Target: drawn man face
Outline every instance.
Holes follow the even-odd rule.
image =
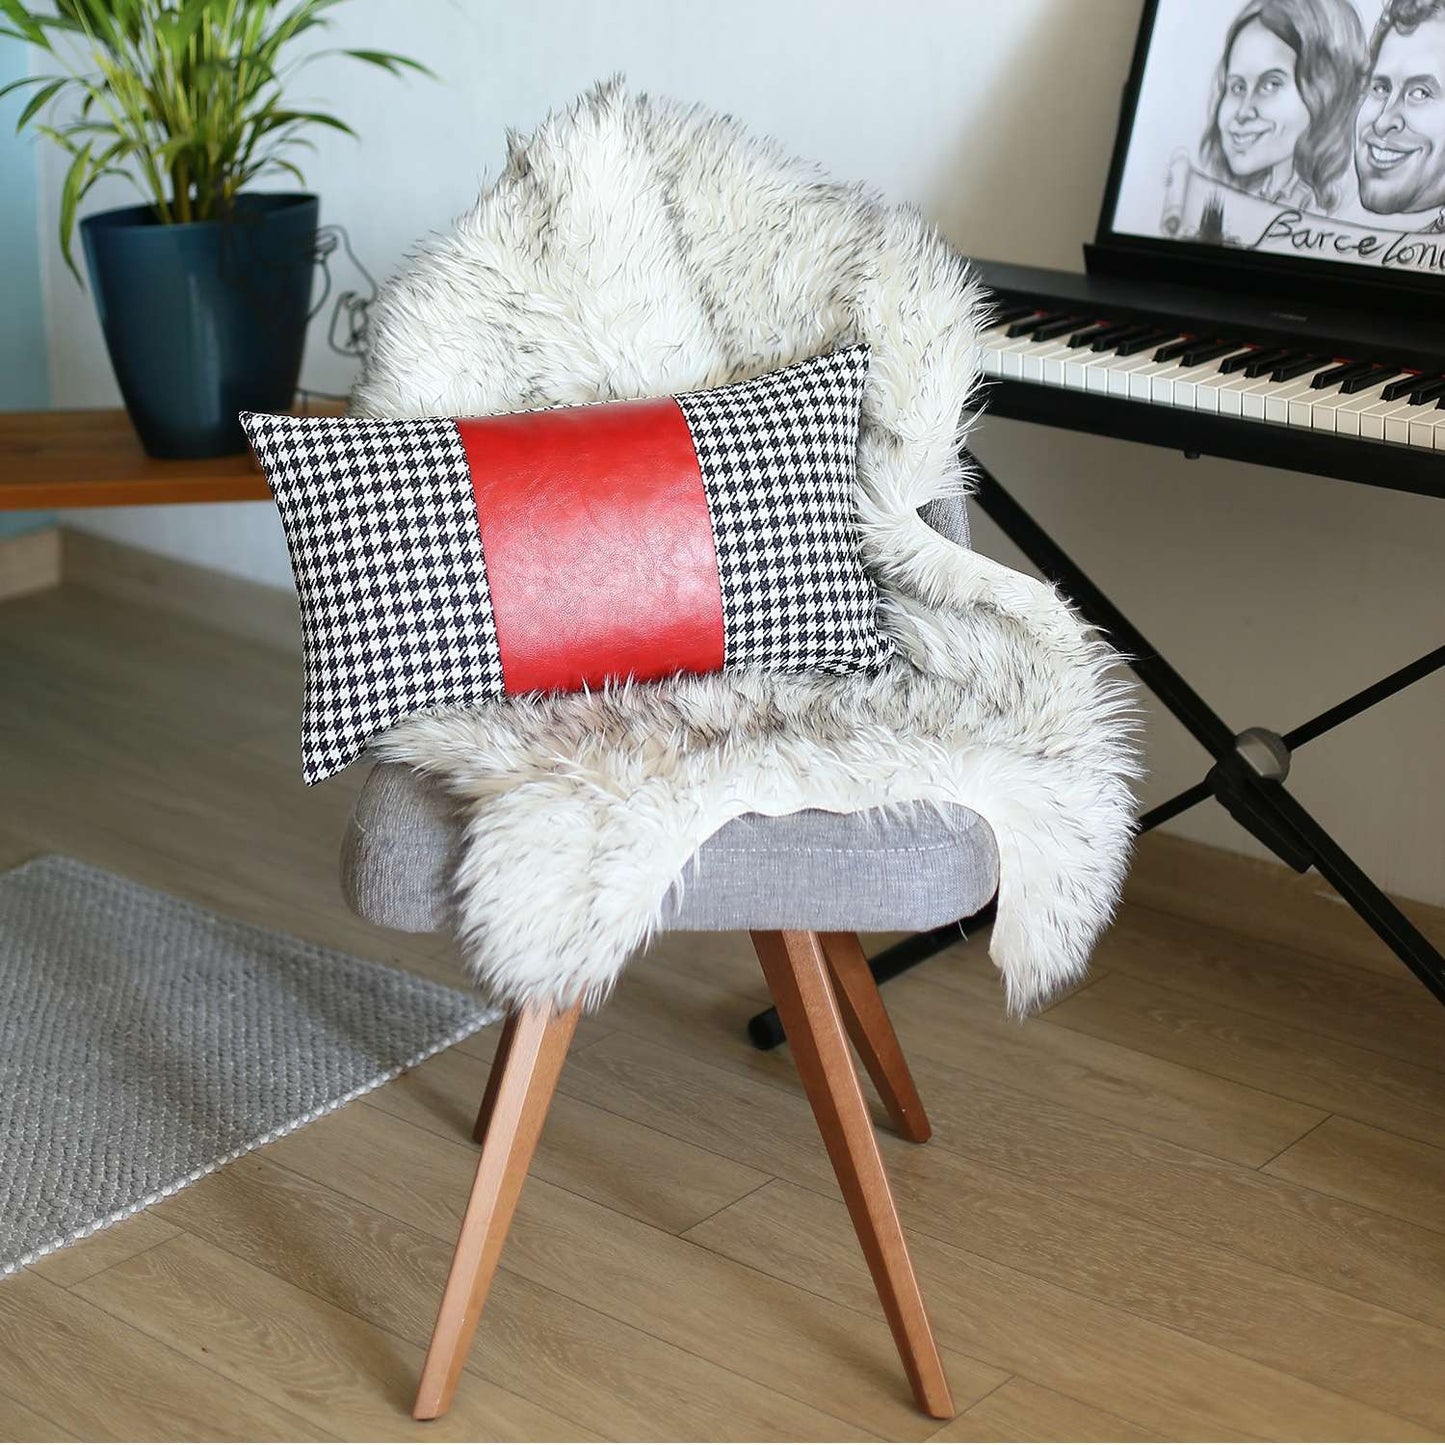
[[[1296,145],[1308,128],[1311,117],[1295,81],[1296,56],[1291,47],[1256,20],[1243,27],[1232,44],[1226,64],[1225,88],[1216,115],[1218,139],[1230,171],[1237,176],[1253,175],[1293,161]]]
[[[1356,163],[1363,206],[1375,213],[1409,213],[1445,205],[1445,14],[1424,20],[1408,36],[1393,28],[1385,34],[1356,122]]]

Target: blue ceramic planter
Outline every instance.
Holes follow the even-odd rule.
[[[227,221],[161,225],[148,205],[96,214],[80,222],[84,252],[112,365],[134,426],[148,454],[169,458],[217,456],[244,451],[247,445],[236,418],[241,410],[284,411],[292,405],[304,347],[316,246],[318,200],[314,195],[253,193],[241,195]]]

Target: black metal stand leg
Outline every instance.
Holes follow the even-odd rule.
[[[1423,678],[1445,667],[1445,645],[1430,651],[1420,658],[1293,729],[1282,737],[1286,747],[1293,750],[1320,736]]]
[[[1445,1005],[1445,958],[1391,900],[1280,783],[1261,782],[1279,816],[1294,831],[1311,854],[1314,867],[1389,948],[1441,1002]]]
[[[1004,488],[990,472],[974,459],[970,466],[977,479],[975,500],[993,522],[1071,602],[1077,611],[1118,650],[1138,677],[1205,749],[1216,758],[1226,755],[1234,746],[1234,732],[1091,579]]]
[[[1436,649],[1281,736],[1259,727],[1236,734],[989,471],[974,459],[977,503],[1003,533],[1068,597],[1078,612],[1119,650],[1144,685],[1216,760],[1207,778],[1143,815],[1137,828],[1142,834],[1213,796],[1236,821],[1297,872],[1313,866],[1436,997],[1445,1004],[1445,958],[1284,787],[1292,751],[1445,666],[1445,646]],[[992,921],[993,905],[972,919],[916,936],[890,948],[871,961],[875,975],[882,982],[957,943],[961,934]],[[784,1040],[775,1012],[768,1010],[749,1021],[749,1035],[759,1048],[771,1048]]]

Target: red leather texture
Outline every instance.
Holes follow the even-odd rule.
[[[715,545],[698,461],[685,419],[674,399],[607,404],[456,422],[469,463],[507,693],[572,690],[630,676],[642,680],[685,672],[716,672],[724,662],[723,616]]]

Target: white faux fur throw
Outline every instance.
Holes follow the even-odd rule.
[[[387,417],[478,415],[713,387],[861,340],[872,348],[859,461],[860,544],[884,595],[882,620],[904,655],[880,673],[846,680],[733,674],[453,710],[407,721],[378,741],[377,754],[433,773],[462,802],[467,838],[455,881],[459,937],[475,981],[497,1003],[600,1001],[656,927],[666,895],[694,850],[734,815],[816,809],[847,811],[914,800],[962,803],[986,818],[997,838],[1002,872],[991,948],[1013,1010],[1023,1012],[1078,977],[1117,900],[1132,832],[1135,759],[1129,698],[1108,672],[1113,657],[1048,587],[939,537],[917,515],[930,499],[967,490],[959,453],[978,376],[974,340],[982,296],[964,261],[911,211],[892,208],[748,137],[731,119],[630,93],[613,81],[510,145],[506,169],[449,236],[432,242],[385,288],[372,313],[369,359],[353,396],[354,413]]]

